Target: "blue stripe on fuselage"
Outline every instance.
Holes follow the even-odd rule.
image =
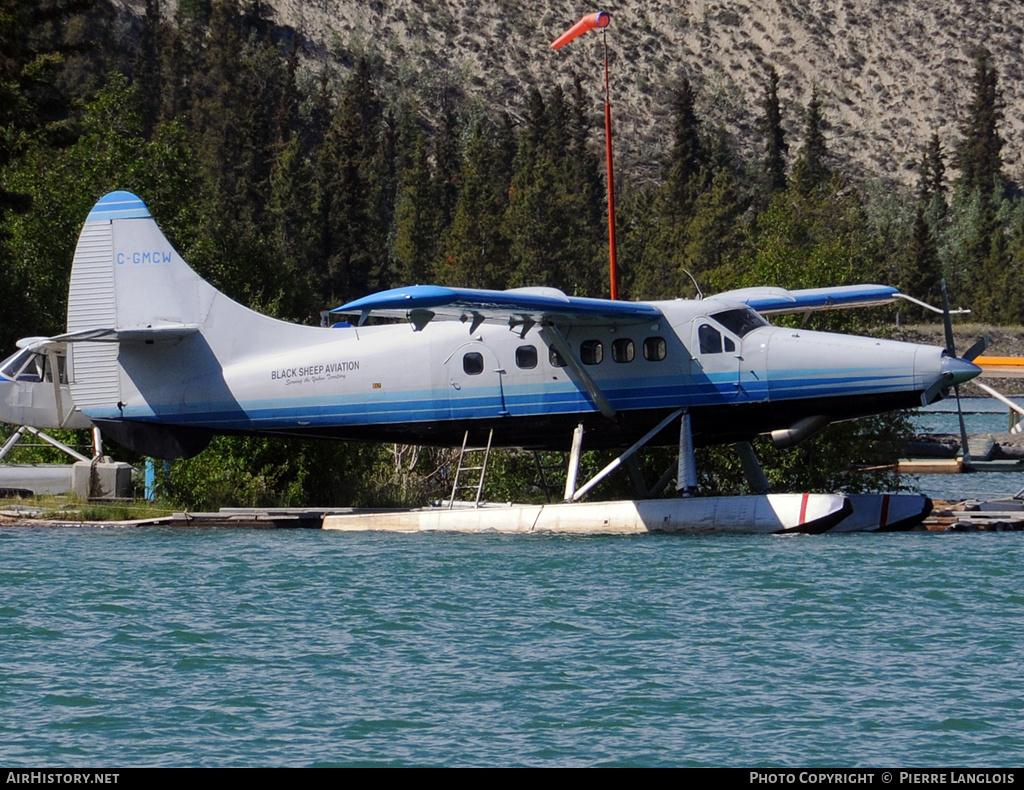
[[[183,412],[181,405],[124,406],[124,410],[91,410],[90,416],[97,419],[130,419],[149,422],[165,422],[221,429],[269,429],[290,427],[387,424],[493,417],[509,414],[516,416],[538,416],[576,413],[595,409],[587,396],[569,381],[552,385],[537,383],[505,386],[503,392],[496,382],[487,386],[465,389],[455,396],[430,390],[266,399],[237,403],[229,401],[196,405]],[[603,391],[617,411],[701,406],[873,394],[911,389],[913,382],[912,373],[842,368],[821,371],[809,379],[805,370],[775,371],[765,380],[745,376],[739,384],[735,372],[710,374],[697,379],[686,377],[667,379],[653,386],[650,379],[616,380],[613,387],[606,381]]]

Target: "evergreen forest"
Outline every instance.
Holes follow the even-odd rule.
[[[322,311],[375,291],[419,282],[499,289],[529,285],[552,286],[574,295],[609,296],[601,87],[595,75],[560,75],[527,89],[520,114],[505,113],[469,97],[454,80],[409,91],[371,50],[317,64],[302,56],[295,37],[277,26],[263,0],[179,0],[173,10],[146,0],[144,16],[130,24],[101,0],[0,0],[0,284],[6,297],[0,347],[12,351],[17,338],[63,332],[69,270],[78,232],[92,204],[107,191],[124,188],[141,196],[172,243],[200,274],[231,297],[260,311],[295,322],[320,323]],[[979,45],[968,108],[955,145],[922,139],[914,187],[884,176],[854,179],[827,147],[829,106],[815,93],[801,116],[799,137],[785,134],[776,72],[764,70],[760,94],[746,98],[760,109],[757,139],[740,146],[730,132],[703,119],[690,81],[663,86],[674,97],[672,128],[665,128],[660,170],[620,168],[616,180],[621,299],[668,299],[755,285],[801,288],[865,282],[887,283],[931,304],[941,303],[940,282],[945,278],[953,302],[971,307],[978,322],[1024,324],[1024,198],[1002,165],[1000,65]],[[221,437],[198,457],[173,464],[164,477],[160,495],[180,507],[416,504],[445,495],[451,451],[413,447]],[[785,453],[757,444],[775,487],[853,489],[894,484],[884,473],[851,475],[849,463],[873,464],[889,454],[907,423],[899,414],[832,427],[814,441]],[[498,458],[485,495],[492,500],[529,499],[536,473],[532,456],[508,451]],[[739,462],[725,449],[700,456],[705,491],[740,490]],[[817,315],[814,328],[865,331],[894,321],[893,310]],[[612,479],[599,493],[630,496],[629,482]],[[657,478],[668,456],[653,453],[642,463]],[[904,323],[926,318],[914,308],[902,307]],[[585,463],[597,470],[608,456],[588,453]],[[139,461],[128,452],[109,447],[118,459]]]

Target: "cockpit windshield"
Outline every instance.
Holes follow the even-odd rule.
[[[710,316],[728,330],[740,338],[757,328],[769,325],[766,320],[751,308],[745,307],[718,312]]]
[[[52,382],[53,380],[49,358],[45,355],[33,351],[29,349],[23,349],[10,357],[0,364],[0,376],[8,380],[31,383],[38,382]],[[65,357],[62,351],[56,355],[58,366],[59,382],[63,384],[67,383]]]

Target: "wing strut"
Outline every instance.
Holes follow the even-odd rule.
[[[547,324],[541,332],[542,338],[550,342],[581,381],[585,389],[602,414],[610,419],[615,418],[616,412],[568,343],[558,328],[552,324]]]

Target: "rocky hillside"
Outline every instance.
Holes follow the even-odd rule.
[[[603,7],[613,16],[606,35],[613,59],[612,88],[620,156],[635,164],[655,160],[663,149],[670,96],[680,74],[686,74],[698,87],[704,112],[736,136],[755,127],[765,64],[775,65],[781,77],[780,91],[791,142],[797,139],[801,108],[817,84],[829,125],[831,152],[869,174],[913,182],[912,163],[934,130],[950,153],[969,100],[974,53],[981,44],[992,52],[1006,106],[1002,131],[1007,174],[1021,183],[1024,151],[1024,12],[1020,0],[760,0],[751,3],[716,0],[612,0]],[[575,70],[585,77],[596,102],[602,87],[600,72],[601,37],[595,32],[554,53],[549,42],[593,6],[557,0],[267,0],[279,25],[295,30],[312,60],[342,69],[360,54],[371,54],[385,63],[397,83],[421,88],[455,85],[485,102],[515,111],[522,106],[526,85],[568,80]],[[112,0],[139,13],[143,0]]]

